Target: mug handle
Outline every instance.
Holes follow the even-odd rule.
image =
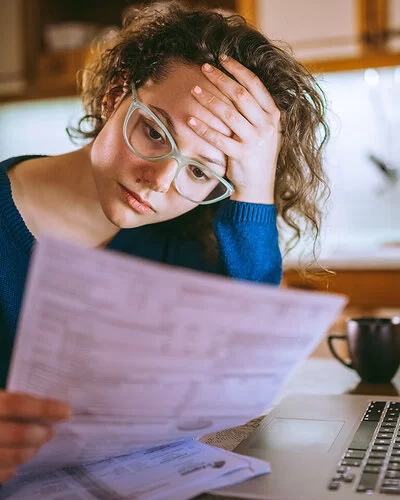
[[[345,335],[332,335],[328,336],[328,345],[331,352],[334,357],[345,366],[350,369],[354,369],[354,368],[351,362],[347,362],[342,359],[337,353],[334,347],[333,342],[334,339],[343,340],[347,340],[347,336]]]

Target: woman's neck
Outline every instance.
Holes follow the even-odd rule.
[[[29,229],[37,238],[42,232],[81,245],[91,247],[104,247],[115,235],[120,230],[106,218],[98,199],[96,187],[93,179],[90,154],[91,148],[90,144],[80,149],[63,155],[51,157],[33,159],[19,164],[9,171],[10,179],[14,201]]]

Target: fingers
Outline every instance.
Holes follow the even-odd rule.
[[[7,469],[13,468],[19,466],[32,459],[38,452],[40,448],[2,448],[0,451],[0,471]]]
[[[232,136],[232,130],[219,118],[204,106],[199,108],[196,112],[196,116],[203,122],[207,123],[214,129],[228,137]]]
[[[231,131],[239,137],[246,139],[250,137],[253,132],[253,127],[236,108],[227,104],[210,92],[197,85],[192,89],[192,94],[201,105],[208,110],[230,128]],[[210,121],[206,121],[212,128],[213,126]]]
[[[65,403],[51,399],[40,398],[24,394],[0,391],[0,484],[15,476],[15,468],[32,459],[43,445],[53,437],[55,431],[49,424],[63,421],[71,417],[71,408]]]
[[[14,447],[35,447],[43,444],[53,437],[54,433],[52,427],[46,425],[42,425],[34,423],[23,423],[10,421],[0,420],[0,448],[12,445]]]
[[[0,470],[0,484],[1,484],[12,478],[16,475],[16,469],[14,468],[7,468],[9,469],[4,469]]]
[[[255,125],[259,124],[262,117],[262,110],[279,119],[279,111],[272,97],[260,79],[254,73],[234,59],[227,56],[225,60],[221,58],[221,64],[237,81],[234,80],[218,69],[210,65],[206,64],[202,66],[203,74],[222,92],[229,97],[242,114]]]
[[[67,420],[71,417],[71,408],[66,404],[56,400],[39,398],[32,396],[4,391],[0,391],[0,418],[12,419],[35,420],[48,420],[56,422]]]
[[[0,484],[15,476],[15,468],[32,459],[38,452],[41,446],[47,442],[53,435],[53,431],[51,427],[43,425],[4,421],[0,421]]]
[[[225,154],[232,157],[236,155],[238,150],[238,142],[231,138],[225,136],[197,118],[190,117],[187,123],[199,136]]]
[[[33,458],[39,451],[40,447],[20,448],[0,448],[0,485],[15,476],[16,472],[16,467],[20,466]]]

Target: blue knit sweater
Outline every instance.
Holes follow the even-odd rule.
[[[219,244],[219,260],[214,264],[209,263],[204,259],[199,241],[186,241],[179,237],[179,231],[174,230],[174,221],[160,223],[119,231],[107,248],[156,261],[178,266],[230,276],[234,278],[276,284],[280,284],[282,267],[276,223],[276,211],[274,206],[239,202],[225,200],[221,202],[213,221],[213,228]],[[12,166],[33,156],[11,158],[0,163],[0,388],[5,386],[30,256],[35,240],[25,224],[13,201],[7,170]]]

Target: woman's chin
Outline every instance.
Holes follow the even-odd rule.
[[[103,207],[103,211],[107,219],[114,225],[120,229],[130,229],[151,223],[150,222],[148,217],[140,216],[131,209],[122,205],[118,204],[118,206],[110,207]]]

